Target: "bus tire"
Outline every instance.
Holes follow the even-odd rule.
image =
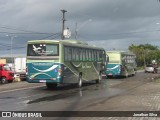
[[[125,77],[126,79],[129,75],[128,74],[128,72],[126,72]]]
[[[82,75],[79,75],[78,80],[78,87],[81,88],[82,86]]]
[[[52,89],[57,87],[57,83],[46,83],[46,85],[48,89]]]
[[[1,82],[3,84],[9,83],[8,82],[7,80],[6,77],[2,77]]]
[[[102,74],[100,73],[97,80],[96,81],[97,84],[101,82],[99,81],[102,80]]]
[[[135,72],[131,75],[134,76],[135,76],[136,72],[134,71]]]

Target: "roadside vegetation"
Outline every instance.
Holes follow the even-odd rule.
[[[157,47],[159,46],[154,46],[150,44],[141,44],[139,45],[131,44],[128,48],[129,51],[133,52],[136,56],[137,67],[140,69],[142,69],[146,66],[144,65],[151,64],[154,59],[156,61],[159,66],[160,64],[160,48]]]

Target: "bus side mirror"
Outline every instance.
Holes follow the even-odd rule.
[[[106,56],[106,61],[109,62],[109,56]]]

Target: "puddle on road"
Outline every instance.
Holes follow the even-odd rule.
[[[48,95],[44,97],[39,98],[34,100],[28,100],[30,101],[26,104],[31,104],[35,103],[51,101],[62,100],[69,99],[73,100],[82,99],[82,100],[93,99],[108,98],[113,96],[118,95],[124,92],[124,90],[122,90],[114,88],[109,88],[107,85],[103,84],[97,84],[99,85],[91,84],[93,85],[89,86],[88,85],[81,88],[77,88],[73,90],[72,89],[64,91],[60,92],[62,93],[52,95]]]
[[[27,104],[37,103],[40,102],[49,101],[53,101],[61,99],[70,98],[68,97],[74,96],[75,93],[78,93],[76,92],[72,92],[70,93],[66,93],[58,94],[50,96],[43,97],[38,99],[29,101]]]
[[[14,99],[14,97],[2,97],[4,98],[0,98],[1,99]]]

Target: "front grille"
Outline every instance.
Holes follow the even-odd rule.
[[[14,75],[14,73],[9,73],[9,76],[13,77]]]
[[[21,79],[22,77],[25,78],[26,76],[26,74],[20,74]]]

